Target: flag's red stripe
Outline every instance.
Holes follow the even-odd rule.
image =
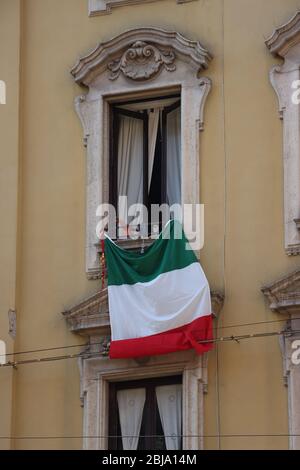
[[[199,355],[210,350],[213,346],[213,342],[199,344],[198,341],[213,340],[212,314],[199,318],[188,324],[165,332],[149,336],[139,338],[111,341],[109,357],[113,359],[122,358],[130,358],[166,354],[173,352],[186,350],[194,348]]]

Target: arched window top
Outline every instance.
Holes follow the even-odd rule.
[[[121,75],[130,80],[137,81],[146,81],[151,79],[164,70],[171,72],[176,70],[178,61],[184,61],[188,68],[193,68],[197,76],[201,70],[208,68],[208,64],[212,57],[208,51],[197,41],[189,40],[179,33],[174,31],[168,31],[153,27],[144,27],[128,30],[105,42],[100,43],[93,51],[80,59],[71,71],[74,78],[77,83],[88,86],[100,75],[104,73],[108,74],[108,79],[112,81],[116,79]]]

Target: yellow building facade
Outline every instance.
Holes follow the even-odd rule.
[[[104,202],[109,190],[108,174],[91,168],[91,161],[102,165],[109,142],[93,107],[100,96],[109,102],[117,97],[175,93],[182,89],[182,121],[185,162],[185,193],[191,202],[201,202],[205,207],[205,241],[200,260],[214,294],[216,337],[226,339],[217,342],[213,351],[199,363],[193,352],[142,362],[118,362],[114,369],[106,357],[93,358],[89,365],[75,358],[0,367],[0,449],[57,449],[108,448],[109,383],[123,381],[183,374],[185,396],[183,416],[186,438],[182,447],[197,449],[275,449],[300,448],[300,406],[296,398],[300,393],[299,365],[289,363],[292,345],[289,338],[297,340],[297,311],[300,294],[298,277],[300,246],[298,189],[300,184],[298,105],[284,100],[298,89],[290,87],[299,77],[297,57],[300,32],[297,0],[159,0],[155,1],[21,0],[0,0],[0,80],[6,83],[6,104],[0,104],[0,211],[1,217],[0,260],[0,339],[6,343],[8,361],[14,362],[81,353],[89,342],[101,342],[109,333],[109,323],[101,309],[107,300],[101,290],[95,241],[89,239],[90,181],[96,171]],[[120,76],[113,80],[106,76],[108,61],[121,57],[126,48],[138,41],[151,42],[151,33],[157,47],[174,49],[177,62],[175,71],[163,70],[149,79],[133,80],[121,69]],[[239,341],[225,341],[229,336],[253,336]],[[193,91],[200,107],[193,111]],[[162,31],[175,32],[172,36],[163,36]],[[97,381],[99,393],[90,388]],[[288,328],[289,334],[275,335]],[[192,412],[198,419],[192,424]]]

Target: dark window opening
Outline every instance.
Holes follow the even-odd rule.
[[[111,204],[118,210],[119,196],[128,196],[128,206],[138,203],[143,204],[147,207],[149,216],[152,204],[168,204],[181,203],[181,151],[180,94],[158,98],[154,98],[111,105],[110,136],[109,200]],[[120,225],[125,224],[131,221],[127,217],[127,213],[118,211],[117,216]]]
[[[118,383],[110,383],[109,388],[109,433],[108,450],[123,450],[122,435],[120,420],[120,416],[117,396],[118,390],[141,389],[145,389],[145,401],[143,409],[141,426],[137,446],[137,450],[166,450],[166,441],[160,415],[160,412],[157,399],[157,388],[166,385],[177,385],[182,384],[182,376],[173,376],[153,379],[149,379],[126,382]],[[179,436],[180,442],[180,448],[182,448],[182,438]],[[183,413],[181,408],[180,413]],[[180,430],[180,435],[183,433]]]

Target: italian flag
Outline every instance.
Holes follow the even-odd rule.
[[[146,248],[144,253],[128,251],[117,246],[108,236],[105,241],[105,250],[108,278],[108,296],[112,336],[110,348],[110,358],[131,358],[144,356],[165,354],[194,348],[200,354],[212,349],[212,321],[210,291],[207,279],[195,254],[191,249],[185,236],[180,223],[176,221],[170,221],[150,247]]]

